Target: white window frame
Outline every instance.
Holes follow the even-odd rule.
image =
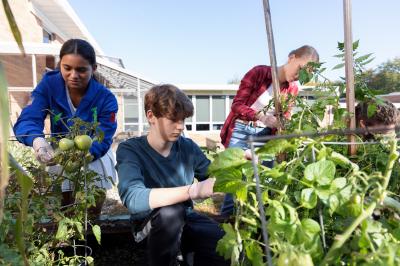
[[[123,102],[122,106],[123,116],[123,131],[127,133],[126,126],[138,126],[138,131],[140,135],[140,117],[138,117],[138,122],[134,122],[128,123],[125,122],[125,96],[130,96],[127,94],[123,94],[123,98],[122,102]],[[139,97],[136,96],[138,101],[136,105],[138,109],[139,109]],[[139,110],[138,111],[138,115],[139,114]]]

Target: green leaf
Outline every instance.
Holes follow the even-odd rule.
[[[97,123],[98,119],[97,121],[98,117],[97,110],[97,107],[93,107],[91,110],[93,114],[92,116],[93,118],[93,123]]]
[[[257,154],[264,153],[269,154],[276,155],[285,151],[290,150],[294,148],[294,145],[284,139],[278,139],[274,140],[271,140],[269,141],[262,147],[257,151]]]
[[[399,241],[400,241],[400,228],[397,228],[392,231],[392,235]]]
[[[17,43],[20,50],[22,54],[25,54],[22,37],[11,9],[7,0],[2,0],[3,6],[7,19],[9,25],[14,38]]]
[[[359,46],[359,40],[358,40],[354,42],[353,41],[352,47],[353,51],[357,49]]]
[[[279,201],[275,200],[271,200],[266,212],[267,214],[276,219],[284,220],[286,216],[285,214],[285,210],[281,203]]]
[[[247,187],[246,185],[242,185],[241,187],[237,189],[235,193],[236,195],[236,199],[240,202],[246,202],[247,200]]]
[[[304,232],[305,233],[309,236],[311,237],[318,234],[321,230],[319,223],[312,219],[308,218],[301,220],[301,222],[302,228]]]
[[[53,116],[53,123],[56,124],[57,124],[58,121],[60,121],[63,113],[61,112]]]
[[[96,225],[94,225],[93,227],[92,225],[92,230],[95,237],[99,245],[101,244],[101,231],[100,226]]]
[[[306,70],[308,69],[302,68],[301,68],[299,72],[299,81],[301,85],[308,83],[312,79],[313,75]]]
[[[306,208],[311,209],[315,207],[317,203],[317,195],[314,189],[312,188],[306,188],[301,191],[301,195],[300,200],[301,205]]]
[[[8,88],[3,67],[0,61],[0,166],[1,164],[0,171],[0,225],[3,219],[3,208],[5,193],[6,186],[8,185],[9,175],[9,169],[8,165],[9,161],[7,147],[6,143],[8,142],[10,129],[9,126],[10,117],[9,113]]]
[[[376,113],[377,109],[377,105],[376,104],[372,104],[372,103],[368,105],[367,112],[367,117],[370,118]]]
[[[238,148],[229,148],[224,151],[218,154],[210,165],[208,169],[208,171],[212,176],[214,172],[216,172],[224,169],[241,166],[247,162],[247,161],[244,156],[244,152],[242,149]]]
[[[214,191],[216,192],[220,192],[233,193],[239,188],[246,184],[243,180],[242,172],[238,169],[233,168],[228,170],[215,171],[213,176],[216,177],[216,181],[214,185]]]
[[[373,53],[369,53],[369,54],[364,55],[357,58],[354,60],[358,63],[363,63],[363,65],[366,63],[362,61],[364,61],[368,59],[369,59],[370,56],[374,54]]]
[[[324,204],[328,205],[329,196],[332,194],[331,190],[326,188],[318,187],[316,190],[318,197]]]
[[[338,64],[331,69],[333,70],[340,69],[344,67],[345,63],[341,63],[339,64]]]
[[[65,221],[66,220],[61,220],[58,225],[58,227],[56,235],[56,239],[61,240],[66,240],[68,235],[68,227]]]
[[[94,265],[94,261],[93,257],[89,256],[87,256],[86,259],[87,265]]]
[[[304,174],[304,178],[308,181],[312,182],[316,181],[318,184],[323,185],[328,185],[334,177],[336,169],[335,165],[332,161],[328,160],[323,160],[308,165],[305,169]]]
[[[331,191],[334,192],[345,187],[347,183],[347,182],[346,178],[342,177],[340,178],[335,178],[332,182],[331,187]]]
[[[338,42],[338,48],[340,51],[344,51],[344,42]]]
[[[231,224],[222,224],[223,230],[225,231],[225,235],[218,241],[216,249],[219,255],[223,256],[226,259],[231,259],[231,265],[238,265],[240,252],[241,252],[240,245],[241,247],[241,243],[238,243],[238,238],[237,234],[238,234],[233,228]]]
[[[263,261],[263,256],[264,258],[263,252],[261,248],[255,241],[251,241],[250,243],[246,243],[245,248],[247,258],[248,258],[253,266],[261,266],[265,265]]]
[[[328,201],[329,207],[329,212],[331,216],[336,210],[339,206],[339,201],[338,197],[334,194],[330,196]]]

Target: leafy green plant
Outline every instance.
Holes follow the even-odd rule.
[[[49,171],[42,165],[31,159],[33,155],[31,149],[22,147],[18,144],[10,145],[10,153],[15,152],[18,162],[12,163],[10,183],[7,189],[8,196],[5,201],[5,218],[0,227],[0,244],[5,247],[5,252],[0,254],[0,261],[11,263],[8,254],[18,254],[19,261],[23,261],[27,265],[79,264],[85,259],[89,262],[93,262],[92,257],[81,254],[72,254],[64,252],[68,246],[74,247],[76,241],[85,241],[86,234],[88,224],[100,244],[101,236],[100,227],[91,222],[92,217],[87,217],[87,210],[96,206],[97,200],[104,196],[104,190],[97,187],[93,184],[100,178],[98,174],[88,169],[88,163],[92,161],[92,157],[86,149],[80,149],[74,146],[66,150],[58,149],[59,140],[61,136],[53,136],[49,140],[56,149],[56,155],[53,163],[57,164],[58,171]],[[64,122],[69,125],[69,133],[61,137],[73,139],[77,136],[88,134],[94,135],[96,141],[101,141],[103,134],[98,129],[98,123],[91,123],[83,121],[77,118]],[[73,185],[73,202],[66,206],[61,206],[61,184],[65,180],[69,180]],[[74,167],[69,167],[72,162]]]
[[[371,260],[378,265],[398,265],[399,228],[400,224],[398,217],[400,203],[395,199],[400,192],[392,176],[399,172],[397,142],[394,136],[383,136],[378,144],[361,144],[356,156],[349,158],[346,154],[346,145],[340,145],[346,138],[345,136],[331,135],[312,138],[301,136],[301,132],[318,132],[327,129],[345,129],[345,119],[350,115],[340,107],[339,100],[345,86],[341,84],[333,83],[323,77],[317,66],[313,64],[312,70],[320,76],[319,86],[322,95],[316,98],[313,103],[298,100],[299,111],[285,122],[283,134],[299,133],[297,138],[270,140],[256,152],[260,162],[276,158],[280,154],[285,153],[283,160],[277,160],[271,169],[259,163],[256,167],[260,178],[261,202],[256,198],[256,183],[252,164],[244,159],[244,152],[237,148],[230,148],[216,155],[209,169],[210,174],[216,177],[215,190],[234,194],[236,207],[233,224],[224,224],[225,236],[219,241],[217,249],[220,254],[231,259],[233,265],[265,265],[267,258],[263,251],[265,246],[261,231],[266,228],[269,237],[268,248],[273,252],[272,261],[278,265],[370,265]],[[328,104],[333,106],[333,121],[327,126],[320,126]],[[370,59],[371,55],[356,57],[356,75],[360,75],[362,68]],[[373,98],[373,94],[357,78],[357,84],[364,96],[359,99]],[[264,208],[267,228],[262,227],[259,203]],[[307,70],[303,78],[310,79]],[[359,47],[357,41],[352,48]],[[359,136],[358,141],[363,142]]]

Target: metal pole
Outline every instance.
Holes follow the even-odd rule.
[[[264,13],[267,35],[269,52],[271,68],[272,72],[272,82],[274,97],[275,112],[277,115],[278,120],[278,124],[277,128],[279,134],[282,128],[281,123],[281,117],[282,115],[280,101],[279,102],[280,96],[280,86],[278,76],[278,70],[277,66],[275,49],[274,42],[273,31],[272,26],[270,9],[269,0],[263,0]]]
[[[253,136],[250,136],[249,140],[250,144],[251,151],[252,157],[252,164],[254,171],[254,175],[256,182],[256,196],[258,203],[258,207],[260,215],[262,233],[264,242],[264,251],[266,255],[267,259],[268,266],[272,266],[272,260],[271,253],[269,245],[269,238],[267,228],[268,225],[267,222],[265,215],[264,207],[262,198],[262,194],[260,186],[260,178],[258,172],[258,168],[256,158]]]
[[[347,111],[351,116],[348,122],[348,128],[353,131],[356,127],[355,112],[355,98],[354,87],[353,48],[352,31],[351,8],[351,0],[343,0],[344,24],[344,34],[345,56],[345,60],[346,94],[346,99]],[[356,155],[356,145],[349,145],[349,155]],[[355,142],[355,135],[349,135],[349,142]]]

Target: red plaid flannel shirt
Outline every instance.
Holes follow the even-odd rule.
[[[228,147],[229,143],[235,124],[236,119],[239,119],[247,121],[256,121],[256,111],[250,107],[258,98],[262,93],[266,91],[272,82],[271,66],[260,65],[253,68],[248,72],[245,75],[241,81],[239,89],[234,99],[231,107],[231,111],[228,116],[220,133],[221,141],[224,146]],[[290,94],[297,97],[298,92],[298,88],[295,81],[280,88],[280,92],[283,94]]]

